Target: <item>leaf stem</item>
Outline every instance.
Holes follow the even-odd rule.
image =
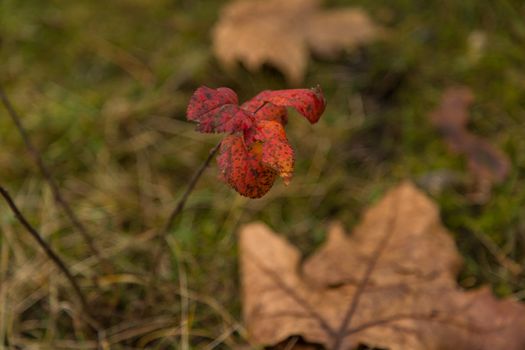
[[[193,175],[184,193],[171,213],[164,227],[159,233],[159,237],[160,241],[158,246],[154,255],[154,261],[153,266],[156,272],[158,271],[163,255],[163,247],[160,243],[165,242],[167,247],[166,235],[172,227],[177,217],[181,214],[190,195],[194,189],[198,181],[219,149],[222,141],[211,149],[207,158]],[[158,273],[154,273],[152,276],[158,275]]]
[[[34,228],[30,224],[18,208],[6,189],[0,186],[0,193],[5,200],[17,219],[25,228],[37,242],[47,255],[64,274],[72,286],[81,304],[83,310],[89,315],[89,310],[86,298],[79,286],[75,278],[64,262],[60,257],[42,237],[38,231]]]
[[[266,105],[270,102],[267,101],[265,101],[253,112],[253,116],[254,115]]]
[[[222,140],[211,150],[206,160],[202,163],[200,167],[197,171],[193,176],[190,181],[185,192],[170,215],[168,220],[161,234],[164,236],[171,229],[176,218],[183,210],[187,201],[187,200],[194,189],[198,181],[211,161],[218,151],[220,147]]]
[[[64,198],[59,187],[50,170],[44,162],[40,153],[34,145],[31,140],[28,133],[24,127],[18,114],[1,86],[0,87],[0,99],[6,109],[17,129],[26,147],[46,181],[49,185],[53,194],[55,200],[63,210],[70,222],[77,230],[81,235],[92,253],[100,261],[102,261],[101,255],[92,238],[85,227],[80,221]]]

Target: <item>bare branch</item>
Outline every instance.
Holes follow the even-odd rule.
[[[84,311],[89,315],[89,310],[87,300],[79,286],[75,278],[64,262],[54,250],[45,241],[40,234],[36,231],[22,214],[9,194],[4,188],[0,186],[0,193],[18,220],[26,229],[37,242],[47,255],[65,275],[72,286],[79,300]]]
[[[1,86],[0,87],[0,99],[8,112],[20,135],[26,147],[46,181],[49,185],[53,194],[55,200],[62,208],[70,222],[82,236],[93,255],[100,261],[102,261],[101,255],[92,238],[85,227],[80,221],[64,198],[59,187],[50,170],[44,162],[40,153],[32,142],[26,130],[22,124],[21,119]]]
[[[181,198],[172,212],[161,234],[164,235],[170,230],[176,218],[183,210],[185,206],[186,202],[204,171],[208,166],[215,155],[218,151],[221,144],[220,141],[210,152],[206,160],[202,163],[200,167],[191,179],[185,192]]]
[[[161,243],[166,243],[166,236],[172,227],[174,223],[176,218],[181,214],[190,195],[194,189],[198,181],[210,163],[213,158],[216,154],[220,148],[221,142],[220,142],[212,149],[211,149],[207,158],[201,165],[199,169],[195,172],[190,181],[184,193],[171,213],[168,220],[165,225],[163,229],[159,233],[159,238]],[[159,245],[154,256],[154,265],[153,265],[156,270],[158,269],[163,256],[163,249],[164,245]],[[152,274],[152,277],[156,275],[157,274]]]

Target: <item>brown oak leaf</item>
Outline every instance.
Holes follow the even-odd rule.
[[[351,235],[346,235],[340,225],[334,225],[325,244],[302,264],[300,252],[284,239],[260,223],[249,224],[240,230],[240,255],[244,316],[251,341],[255,344],[272,345],[280,343],[293,336],[299,336],[308,342],[320,344],[331,350],[354,349],[361,345],[393,350],[492,349],[525,350],[525,306],[515,301],[496,299],[487,287],[466,292],[456,284],[456,277],[462,262],[451,236],[440,222],[438,209],[434,203],[410,183],[404,183],[391,191],[376,205],[366,212],[362,221]]]
[[[356,46],[373,40],[378,37],[378,28],[362,10],[355,8],[339,8],[328,10],[320,10],[321,0],[237,0],[226,5],[221,14],[220,19],[213,30],[213,49],[220,62],[228,68],[233,67],[238,60],[242,61],[249,70],[254,71],[260,69],[263,64],[267,63],[282,71],[292,85],[297,85],[302,81],[307,65],[310,50],[321,56],[330,58],[344,49],[349,50]]]

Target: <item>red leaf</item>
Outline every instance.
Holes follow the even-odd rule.
[[[259,198],[266,194],[272,186],[275,180],[277,173],[272,169],[266,166],[261,163],[262,154],[261,143],[255,142],[247,149],[242,136],[238,135],[229,135],[222,141],[217,160],[220,171],[220,178],[229,184],[239,193],[244,196],[252,198]]]
[[[288,185],[292,178],[294,166],[294,153],[292,148],[288,142],[284,128],[279,122],[263,120],[257,122],[256,127],[257,130],[254,136],[254,140],[261,143],[262,147],[262,155],[261,160],[263,164],[273,169],[283,178],[284,182]]]
[[[187,119],[198,122],[197,130],[204,133],[225,132],[234,132],[249,129],[253,123],[253,117],[238,106],[238,98],[234,91],[228,88],[222,87],[217,89],[213,89],[203,86],[195,91],[190,100],[187,110]]]
[[[257,120],[264,120],[275,121],[279,122],[283,125],[287,125],[287,112],[286,107],[278,106],[273,104],[257,98],[259,95],[246,102],[241,105],[241,108],[252,113],[254,113]]]
[[[312,89],[300,89],[278,90],[270,91],[272,90],[263,91],[252,99],[269,103],[271,103],[277,106],[290,107],[294,108],[305,117],[313,124],[317,122],[324,111],[326,103],[321,89],[319,87]]]
[[[213,89],[206,87],[199,87],[192,96],[187,110],[187,119],[198,122],[197,130],[204,132],[227,132],[233,134],[228,136],[222,141],[217,160],[221,172],[220,178],[231,185],[239,194],[252,198],[259,198],[269,191],[274,182],[277,175],[281,176],[287,185],[291,180],[294,166],[294,153],[286,137],[284,126],[287,121],[287,107],[294,108],[312,123],[316,123],[325,109],[325,100],[320,88],[312,89],[296,89],[290,90],[264,91],[242,105],[238,106],[237,94],[228,88]]]

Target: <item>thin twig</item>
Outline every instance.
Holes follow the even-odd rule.
[[[87,300],[79,286],[75,278],[64,262],[59,256],[42,237],[31,225],[19,210],[9,193],[4,188],[0,186],[0,193],[3,197],[14,214],[19,221],[37,242],[47,255],[65,275],[75,291],[83,309],[83,310],[89,314],[89,310]]]
[[[178,215],[182,212],[189,197],[196,185],[198,181],[204,172],[219,149],[222,141],[221,141],[212,149],[211,149],[207,158],[201,165],[200,167],[191,179],[183,195],[171,213],[167,222],[162,230],[159,234],[160,243],[166,243],[166,236],[172,227]],[[163,244],[159,244],[156,250],[154,257],[154,269],[158,272],[163,256]],[[158,274],[156,273],[152,274],[152,278]]]
[[[185,192],[181,198],[172,212],[161,234],[161,235],[165,235],[171,228],[177,216],[182,212],[189,197],[195,186],[202,175],[204,171],[208,166],[215,155],[218,151],[221,144],[220,141],[210,152],[206,160],[202,164],[198,170],[193,176],[189,183],[187,188]]]
[[[100,253],[95,244],[91,236],[85,227],[80,221],[62,195],[58,185],[53,176],[50,170],[44,162],[40,153],[32,142],[26,130],[22,124],[21,119],[1,86],[0,87],[0,98],[23,140],[25,145],[40,171],[50,187],[56,202],[61,206],[72,225],[75,227],[82,236],[92,253],[100,261],[102,261]]]

